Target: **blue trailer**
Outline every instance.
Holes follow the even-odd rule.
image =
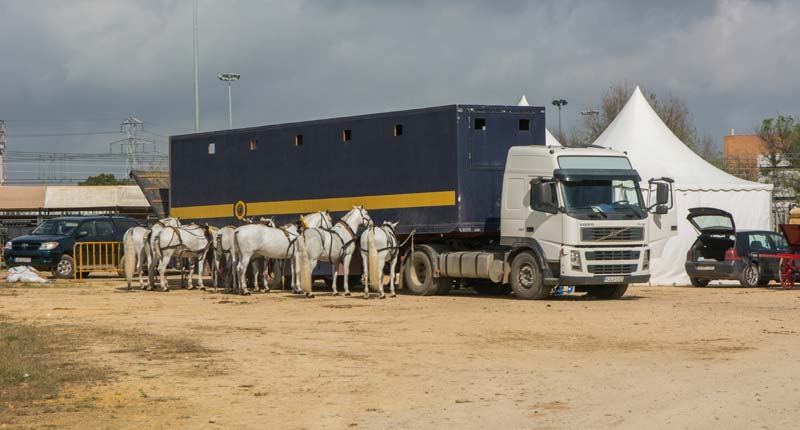
[[[235,224],[244,216],[275,216],[278,223],[294,220],[302,213],[330,209],[335,219],[355,205],[363,204],[376,221],[399,220],[398,233],[405,234],[415,228],[420,238],[457,234],[464,236],[499,236],[501,188],[507,153],[512,146],[545,145],[545,116],[543,107],[472,105],[448,105],[437,107],[172,136],[170,140],[170,207],[172,216],[217,225]]]

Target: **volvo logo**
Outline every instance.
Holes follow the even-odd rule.
[[[22,245],[21,243],[21,248],[25,249],[29,247],[29,244],[25,243],[23,243]]]

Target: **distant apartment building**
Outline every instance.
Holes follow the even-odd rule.
[[[753,181],[759,181],[759,157],[767,153],[764,143],[758,134],[735,134],[735,130],[732,128],[730,134],[723,137],[723,145],[724,157],[726,164],[728,170],[740,177]]]

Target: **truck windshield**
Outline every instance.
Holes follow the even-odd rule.
[[[604,179],[600,180],[590,179],[592,180],[561,181],[562,191],[566,212],[580,219],[599,218],[612,218],[616,219],[633,218],[642,219],[646,217],[646,213],[640,189],[638,183],[632,179]]]
[[[39,225],[32,233],[32,235],[70,235],[80,223],[77,221],[55,220],[48,220]]]

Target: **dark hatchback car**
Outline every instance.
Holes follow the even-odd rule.
[[[14,238],[5,244],[4,259],[7,265],[11,266],[28,265],[40,270],[51,271],[57,278],[72,278],[74,274],[75,264],[73,257],[73,247],[76,242],[121,242],[124,234],[128,228],[139,225],[137,221],[131,218],[118,216],[94,216],[90,217],[66,217],[50,219],[42,223],[29,235]]]
[[[685,269],[693,286],[700,287],[706,286],[711,280],[738,280],[742,286],[748,287],[765,286],[771,281],[779,281],[779,258],[772,258],[768,255],[789,251],[789,245],[786,239],[780,234],[770,231],[736,231],[732,215],[725,211],[713,208],[691,208],[687,218],[700,234],[687,253]]]

